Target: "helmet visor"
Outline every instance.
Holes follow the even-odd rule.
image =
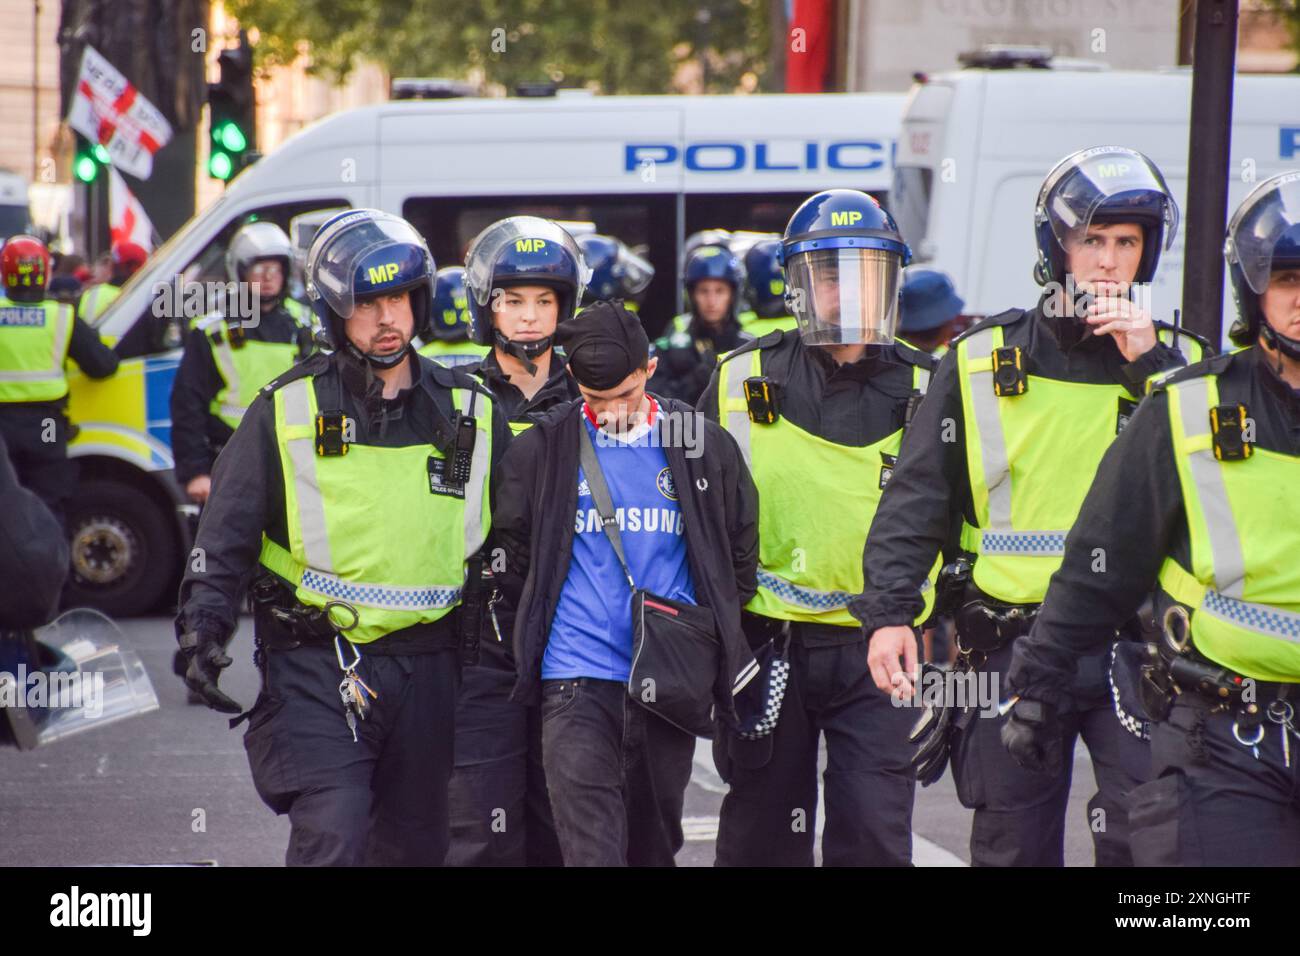
[[[1280,259],[1279,242],[1287,232],[1300,224],[1300,171],[1278,177],[1265,184],[1243,202],[1229,223],[1225,254],[1229,262],[1239,265],[1245,280],[1254,293],[1263,294],[1268,286],[1275,259]]]
[[[654,267],[645,259],[623,244],[620,249],[613,271],[620,278],[623,294],[629,297],[639,295],[647,288],[655,273]]]
[[[1082,239],[1100,212],[1107,221],[1123,220],[1130,214],[1134,222],[1164,225],[1164,250],[1169,249],[1177,232],[1179,212],[1158,169],[1137,151],[1116,147],[1096,147],[1074,155],[1053,170],[1043,185],[1036,214],[1040,223],[1045,217],[1062,248],[1067,248],[1067,241]]]
[[[580,300],[582,291],[591,276],[575,241],[567,231],[550,220],[531,216],[516,216],[501,220],[489,226],[475,238],[467,254],[465,280],[467,291],[480,308],[487,307],[491,298],[495,271],[503,255],[511,250],[526,253],[537,248],[530,244],[539,241],[556,245],[570,256],[577,269],[578,283],[573,299],[575,304]],[[515,283],[523,281],[528,273],[517,270],[510,280]],[[539,268],[539,279],[546,279],[546,269]],[[552,258],[546,257],[547,264]]]
[[[830,248],[796,254],[787,265],[786,303],[797,321],[802,340],[808,345],[889,344],[895,339],[901,264],[898,254],[886,250],[866,248]]]
[[[384,248],[398,246],[401,250],[394,250],[394,262],[386,265],[395,275],[418,264],[407,261],[413,252],[424,259],[426,281],[432,296],[433,262],[423,238],[409,223],[396,217],[367,210],[359,210],[337,219],[319,232],[313,242],[307,261],[308,293],[314,299],[323,299],[332,311],[344,319],[350,318],[355,310],[354,277],[363,260]],[[372,265],[371,270],[385,268],[385,264]],[[382,274],[371,282],[382,281]]]

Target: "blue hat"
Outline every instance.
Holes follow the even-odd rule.
[[[901,332],[923,332],[938,328],[960,315],[965,301],[958,296],[951,280],[946,274],[935,270],[920,268],[913,268],[905,271],[903,284],[900,295],[901,303]]]

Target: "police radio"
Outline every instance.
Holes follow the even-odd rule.
[[[750,422],[762,424],[773,424],[779,420],[779,410],[777,405],[775,383],[767,376],[755,376],[743,380],[743,386]]]
[[[995,395],[999,397],[1017,396],[1026,392],[1028,386],[1027,375],[1024,369],[1022,352],[1019,346],[996,348],[993,352],[993,382]]]
[[[452,457],[452,470],[451,481],[463,485],[469,481],[471,475],[472,461],[476,438],[476,419],[472,416],[468,416],[457,413],[454,419],[455,439]]]

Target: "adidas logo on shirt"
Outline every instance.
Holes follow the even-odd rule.
[[[580,480],[578,488],[578,496],[581,497],[586,496],[590,497],[591,494],[587,480],[584,478]]]

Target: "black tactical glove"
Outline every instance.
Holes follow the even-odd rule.
[[[1000,733],[1003,744],[1023,769],[1055,775],[1061,771],[1063,757],[1062,734],[1055,709],[1052,705],[1036,700],[1020,699],[1013,707],[1009,719],[1003,726]]]
[[[909,735],[909,742],[917,745],[917,750],[912,759],[911,764],[922,786],[927,787],[941,778],[948,763],[950,754],[950,744],[954,717],[957,710],[947,699],[946,688],[937,705],[927,704]],[[922,665],[922,684],[927,683],[925,676],[930,671],[944,677],[944,670],[929,662]]]
[[[232,659],[225,654],[220,640],[198,632],[191,631],[183,633],[177,641],[188,662],[184,676],[186,686],[202,697],[208,707],[222,713],[237,714],[243,712],[243,707],[220,690],[217,685],[221,670],[232,664]]]

